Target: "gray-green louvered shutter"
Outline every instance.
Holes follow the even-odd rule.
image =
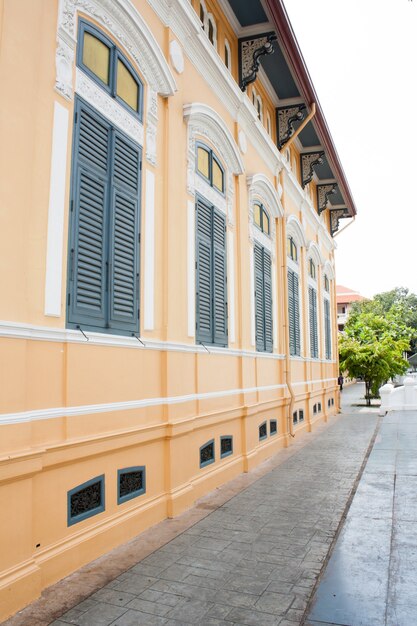
[[[265,331],[265,351],[269,352],[273,352],[273,328],[272,305],[272,277],[271,256],[267,250],[263,249],[263,260],[264,292],[264,309]]]
[[[288,303],[289,325],[289,345],[290,355],[296,355],[295,325],[295,314],[294,291],[294,279],[295,273],[291,270],[289,268],[287,273],[288,279]]]
[[[140,166],[141,154],[139,148],[115,130],[113,143],[112,198],[110,216],[109,261],[109,328],[134,332],[139,330],[139,270],[138,266],[139,254],[139,209],[140,187]]]
[[[111,128],[107,122],[78,99],[75,106],[74,154],[72,189],[68,287],[68,320],[70,324],[78,324],[101,328],[105,326],[107,305],[106,282],[107,269],[106,264],[107,234],[108,227],[107,210],[109,199],[108,181]]]
[[[324,300],[324,311],[325,333],[325,351],[326,359],[331,359],[331,334],[330,311],[330,302],[326,297]]]
[[[294,328],[295,346],[295,350],[294,355],[300,356],[301,351],[300,330],[300,317],[299,294],[299,281],[297,273],[293,273],[293,286],[294,308]]]
[[[318,340],[317,317],[317,293],[315,289],[310,286],[308,290],[309,296],[309,316],[310,338],[310,350],[312,358],[318,358]]]
[[[265,316],[264,301],[264,280],[263,257],[263,248],[255,243],[254,250],[254,264],[255,286],[255,321],[256,343],[256,349],[259,351],[265,351],[265,327],[264,320]]]
[[[226,220],[224,215],[215,208],[213,208],[213,328],[214,330],[213,343],[219,345],[226,346],[228,342],[227,291],[226,252]]]
[[[198,198],[196,205],[196,337],[197,341],[204,343],[212,343],[213,339],[213,303],[212,280],[212,207]]]

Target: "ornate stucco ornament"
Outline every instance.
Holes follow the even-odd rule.
[[[274,50],[273,42],[278,38],[274,33],[268,35],[240,42],[241,50],[241,76],[240,87],[242,91],[245,91],[248,85],[256,80],[256,77],[259,70],[261,56],[273,54]]]
[[[347,208],[341,208],[337,209],[330,209],[330,228],[332,237],[336,233],[339,228],[339,220],[345,218],[349,218],[351,217]]]
[[[317,185],[317,199],[318,213],[320,214],[326,209],[329,200],[329,196],[336,193],[337,183],[329,183],[331,184]]]
[[[303,189],[312,179],[314,172],[314,166],[323,164],[324,151],[316,151],[311,153],[305,153],[301,154],[301,162],[302,184]]]
[[[297,121],[301,121],[305,118],[306,108],[305,104],[302,103],[291,107],[277,108],[278,124],[278,148],[281,150],[286,143],[294,133],[294,123]]]

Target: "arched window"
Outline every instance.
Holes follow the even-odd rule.
[[[212,14],[209,14],[208,17],[207,24],[207,28],[206,30],[209,40],[216,49],[217,49],[217,28],[215,20]]]
[[[257,112],[258,118],[262,123],[263,121],[263,106],[262,99],[259,95],[257,96],[256,97],[256,101],[255,105]]]
[[[325,359],[331,359],[332,355],[331,328],[331,318],[330,295],[330,282],[328,277],[325,273],[324,278],[324,324],[325,346]]]
[[[203,144],[197,144],[197,172],[205,178],[209,184],[222,194],[224,194],[225,189],[224,170],[219,160],[210,148]]]
[[[290,235],[287,239],[287,254],[289,258],[293,261],[297,263],[298,261],[298,250],[294,240]]]
[[[231,71],[232,69],[232,58],[230,45],[227,39],[225,39],[224,46],[224,54],[225,64],[227,68]]]
[[[200,3],[200,20],[202,24],[204,30],[206,29],[207,21],[207,11],[205,3],[201,0]]]
[[[141,118],[143,106],[143,86],[138,76],[127,59],[109,38],[96,28],[87,22],[80,20],[80,29],[77,64],[84,71],[113,97]]]
[[[308,264],[308,271],[309,275],[312,279],[316,280],[316,266],[312,258],[310,258]]]
[[[123,132],[118,125],[76,95],[74,110],[74,128],[68,261],[67,300],[67,322],[69,327],[130,335],[139,331],[139,242],[142,148]],[[100,31],[85,21],[80,21],[77,61],[80,71],[88,75],[122,105],[138,116],[142,113],[142,84],[121,50]]]
[[[271,135],[271,120],[269,112],[267,110],[266,119],[266,128],[269,135]]]
[[[270,219],[267,213],[262,204],[255,203],[254,208],[254,222],[257,227],[263,232],[268,235],[270,235]]]

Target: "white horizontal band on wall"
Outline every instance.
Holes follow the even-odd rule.
[[[68,407],[60,407],[4,414],[0,414],[0,425],[6,425],[36,421],[47,419],[54,419],[62,417],[69,417],[100,413],[121,411],[144,408],[154,406],[177,404],[193,401],[209,400],[217,398],[249,393],[270,391],[287,388],[285,384],[263,386],[234,389],[169,397],[149,398],[140,400]],[[293,386],[300,385],[322,383],[336,381],[336,378],[299,382],[293,383]]]

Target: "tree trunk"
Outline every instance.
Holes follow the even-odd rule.
[[[365,381],[366,389],[365,394],[366,404],[369,408],[371,405],[371,381]]]

